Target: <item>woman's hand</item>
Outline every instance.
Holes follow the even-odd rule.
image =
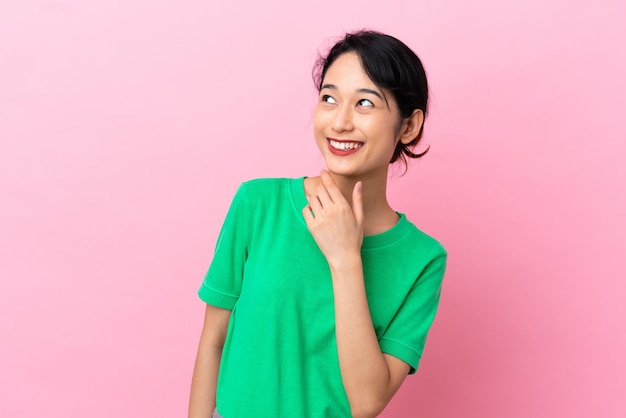
[[[362,182],[357,182],[354,187],[352,195],[352,207],[348,202],[330,176],[325,170],[321,174],[322,183],[317,189],[317,196],[307,196],[309,203],[302,211],[308,228],[331,267],[339,267],[345,261],[352,261],[354,255],[360,257],[360,251],[363,239],[363,221]]]

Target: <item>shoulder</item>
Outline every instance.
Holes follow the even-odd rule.
[[[255,206],[261,206],[285,203],[292,200],[293,193],[301,188],[302,178],[258,178],[245,181],[241,183],[237,192],[237,197],[251,203]]]
[[[419,254],[424,255],[431,259],[442,257],[444,260],[447,256],[447,252],[444,246],[435,238],[421,230],[413,223],[407,219],[408,226],[405,238],[409,248]]]
[[[248,192],[256,192],[270,190],[274,190],[286,187],[296,179],[288,178],[255,178],[242,182],[240,188],[244,189]]]
[[[242,194],[248,196],[252,196],[256,198],[264,196],[274,196],[284,190],[288,190],[291,186],[292,183],[298,179],[288,178],[255,178],[257,179],[252,179],[242,182],[239,187],[238,194]]]

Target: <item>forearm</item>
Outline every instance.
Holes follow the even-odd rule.
[[[331,271],[334,293],[336,325],[336,335],[340,368],[343,383],[354,416],[376,416],[385,406],[391,396],[390,391],[390,373],[384,356],[380,349],[373,325],[367,301],[360,255],[355,255],[331,266]]]
[[[188,418],[207,418],[211,417],[216,405],[216,396],[217,380],[222,352],[222,348],[207,344],[201,341],[194,369],[191,388]]]

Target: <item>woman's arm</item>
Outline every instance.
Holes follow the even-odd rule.
[[[201,336],[192,379],[188,418],[210,418],[215,408],[217,380],[223,347],[226,336],[231,311],[215,307],[207,304],[203,329]]]
[[[351,408],[354,417],[375,417],[383,410],[399,387],[410,370],[410,366],[397,358],[382,353],[373,326],[366,295],[360,251],[363,238],[363,216],[361,184],[357,183],[352,195],[352,208],[327,174],[322,173],[323,187],[318,188],[318,196],[309,198],[309,206],[303,209],[303,213],[309,229],[329,264],[333,285],[335,305],[336,335],[341,376]]]
[[[353,417],[375,417],[384,409],[404,380],[411,368],[408,364],[392,356],[382,353],[373,326],[366,296],[360,254],[346,260],[339,265],[331,265],[335,303],[336,335],[341,375],[349,401]]]

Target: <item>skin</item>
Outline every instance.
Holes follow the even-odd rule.
[[[374,330],[366,297],[360,251],[364,235],[378,234],[391,228],[398,222],[398,216],[388,203],[386,197],[386,185],[389,162],[398,141],[408,143],[419,134],[423,121],[423,113],[418,109],[408,118],[402,119],[392,95],[376,86],[363,71],[358,56],[353,53],[346,53],[337,58],[327,71],[314,114],[314,137],[328,167],[318,176],[305,179],[304,186],[309,203],[302,212],[310,232],[326,258],[330,268],[334,293],[335,305],[336,336],[341,374],[353,417],[375,417],[383,410],[408,374],[409,365],[398,359],[381,352]],[[207,305],[192,381],[188,418],[209,418],[215,407],[215,399],[220,360],[231,312]],[[364,143],[357,153],[347,156],[333,155],[328,148],[328,138],[357,141]]]
[[[398,216],[388,203],[386,197],[386,186],[389,162],[398,141],[408,143],[417,136],[423,123],[423,113],[418,109],[408,118],[402,119],[392,95],[376,86],[363,70],[358,55],[348,52],[337,58],[327,71],[322,87],[314,119],[315,138],[329,168],[316,177],[305,179],[305,189],[309,203],[302,212],[311,233],[329,263],[335,299],[336,336],[341,374],[353,417],[375,417],[384,409],[409,372],[410,366],[399,359],[381,352],[373,326],[366,296],[360,250],[364,235],[376,234],[389,229],[398,222]],[[328,138],[358,141],[364,144],[356,153],[346,156],[335,156],[328,148]]]
[[[199,344],[192,380],[188,413],[188,418],[210,418],[216,405],[216,396],[217,380],[221,358],[231,312],[230,310],[221,309],[207,304],[206,308],[204,324]]]

